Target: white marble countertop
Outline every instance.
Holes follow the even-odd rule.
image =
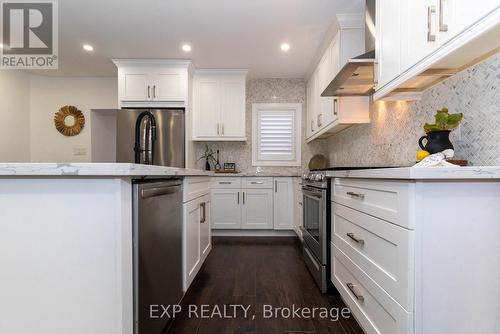
[[[289,173],[282,173],[282,174],[274,172],[268,173],[267,172],[261,173],[249,173],[241,172],[239,173],[214,173],[213,176],[218,177],[298,177],[302,175],[303,174]]]
[[[117,177],[138,176],[211,176],[215,173],[202,170],[157,166],[146,165],[126,163],[0,163],[0,177],[16,176],[97,176],[108,177],[113,176]]]
[[[461,179],[465,180],[470,179],[496,179],[500,180],[500,166],[470,166],[466,167],[434,167],[428,168],[416,167],[394,168],[367,169],[359,170],[327,171],[327,177],[369,178],[390,179],[428,180],[434,180],[453,179],[457,180]]]

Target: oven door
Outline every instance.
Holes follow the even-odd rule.
[[[322,266],[327,264],[326,227],[327,190],[306,186],[302,186],[303,198],[303,237],[304,241]]]

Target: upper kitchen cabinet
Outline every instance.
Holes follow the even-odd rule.
[[[463,0],[389,0],[376,2],[376,26],[377,34],[376,51],[377,65],[375,69],[376,82],[374,99],[418,99],[422,91],[489,56],[498,51],[500,44],[500,2],[496,0],[475,1]]]
[[[185,107],[188,103],[187,98],[188,94],[187,90],[190,67],[190,61],[164,60],[145,60],[115,59],[113,61],[118,68],[118,79],[119,101],[120,107]]]
[[[195,72],[194,79],[193,130],[193,140],[198,141],[246,141],[246,115],[245,111],[246,103],[246,79],[247,71],[241,70],[199,70]]]
[[[318,138],[325,138],[353,124],[369,122],[369,97],[322,97],[321,95],[349,59],[364,53],[364,18],[360,15],[347,14],[337,16],[339,24],[339,30],[326,49],[307,83],[306,137],[308,142]]]

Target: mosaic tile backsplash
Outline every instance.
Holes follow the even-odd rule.
[[[303,107],[303,120],[305,117],[306,83],[301,79],[250,79],[247,81],[246,94],[246,122],[247,142],[201,142],[195,143],[196,155],[198,157],[202,156],[205,149],[205,144],[215,150],[220,149],[220,162],[236,162],[238,170],[248,173],[255,173],[258,166],[252,166],[252,154],[251,150],[252,136],[252,103],[302,103]],[[300,175],[304,169],[307,169],[307,165],[311,157],[317,153],[327,154],[327,140],[319,140],[310,144],[302,143],[302,167],[261,167],[260,172],[279,175]],[[203,168],[205,162],[200,160],[197,164],[197,168]],[[302,138],[305,138],[305,123],[303,121]]]
[[[500,55],[498,54],[446,80],[424,92],[421,100],[413,102],[378,102],[373,104],[370,112],[371,124],[353,126],[328,139],[328,147],[330,164],[336,166],[402,165],[410,165],[414,163],[418,145],[418,140],[424,133],[422,127],[425,122],[433,123],[435,111],[448,106],[450,113],[463,112],[464,116],[461,127],[453,132],[450,138],[455,148],[455,158],[468,160],[470,165],[500,165]]]

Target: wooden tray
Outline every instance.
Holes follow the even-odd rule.
[[[240,171],[230,170],[215,170],[214,172],[217,174],[236,174],[240,173]]]

